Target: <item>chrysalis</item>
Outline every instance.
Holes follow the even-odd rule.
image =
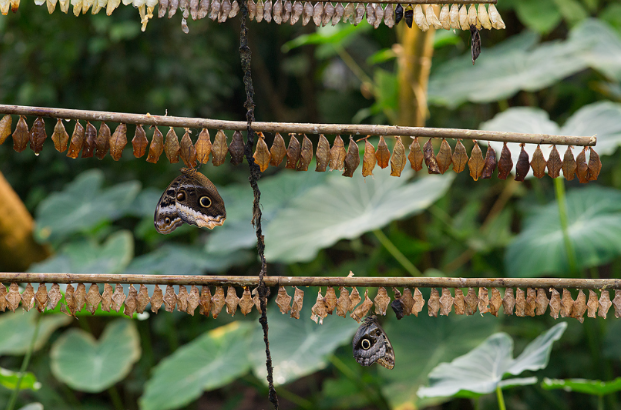
[[[494,29],[504,29],[506,28],[505,24],[497,10],[495,5],[493,4],[489,4],[489,11],[488,9],[489,18]]]
[[[282,17],[283,5],[282,0],[278,0],[274,2],[273,9],[273,18],[275,23],[280,25],[282,22]]]
[[[301,148],[299,161],[296,166],[297,171],[308,171],[308,166],[312,160],[313,154],[313,147],[312,143],[308,137],[304,134],[303,140]]]
[[[472,315],[476,312],[478,305],[478,297],[477,297],[473,288],[469,288],[467,294],[465,298],[466,310],[466,315]]]
[[[192,20],[196,20],[198,17],[199,4],[199,0],[190,0],[190,4],[189,6],[192,19]]]
[[[475,5],[471,4],[470,5],[468,9],[468,22],[470,26],[474,26],[476,27],[478,23],[477,13]]]
[[[381,23],[383,19],[384,13],[384,11],[381,5],[382,4],[374,4],[375,15],[376,19],[374,24],[374,28],[377,29]]]
[[[280,312],[283,314],[285,314],[289,312],[291,308],[290,304],[291,304],[292,297],[288,295],[284,286],[280,286],[278,292],[278,294],[276,298],[276,303],[279,308]]]
[[[11,134],[11,130],[12,120],[11,116],[7,114],[0,121],[0,145],[4,143],[4,142]],[[58,119],[59,123],[62,120]]]
[[[231,286],[229,286],[227,290],[227,292],[225,300],[226,309],[227,313],[233,316],[235,315],[240,300],[236,293],[235,288]]]
[[[127,298],[124,305],[124,314],[131,318],[136,310],[137,304],[137,292],[133,285],[131,284],[130,284]]]
[[[368,136],[365,140],[365,146],[363,160],[362,177],[366,177],[373,174],[372,172],[376,164],[376,160],[375,149],[372,144],[368,140]]]
[[[85,132],[85,140],[83,146],[82,154],[82,158],[88,158],[92,157],[96,149],[97,129],[89,122],[87,122]]]
[[[180,148],[178,137],[173,127],[170,128],[166,136],[164,149],[166,156],[171,164],[179,162]]]
[[[225,132],[221,128],[216,134],[212,148],[212,162],[214,166],[220,166],[225,162],[226,156],[228,149]]]
[[[219,0],[212,0],[211,5],[211,9],[209,17],[212,21],[216,21],[217,20],[220,13],[221,4]],[[257,14],[258,12],[258,4],[257,6]],[[257,21],[259,21],[258,16],[257,17]]]
[[[365,12],[365,8],[363,3],[359,3],[355,10],[355,14],[354,18],[353,23],[356,27],[361,22],[364,16]]]
[[[496,169],[497,163],[495,150],[493,149],[491,145],[488,145],[484,163],[484,167],[482,172],[481,179],[490,179],[492,176],[495,169]]]
[[[43,147],[43,142],[47,139],[47,135],[45,131],[45,125],[44,121],[41,117],[37,117],[33,124],[31,128],[29,142],[30,140],[30,147],[34,152],[38,156]]]
[[[547,164],[539,145],[538,144],[533,156],[531,163],[531,167],[533,171],[533,175],[538,178],[542,178],[545,174],[545,169],[546,171]]]
[[[285,144],[283,137],[278,133],[276,133],[270,151],[270,165],[275,166],[279,166],[286,155],[286,151]]]
[[[105,157],[106,153],[109,151],[110,145],[111,132],[109,127],[102,121],[96,140],[96,157],[101,160]]]
[[[457,173],[462,172],[465,168],[468,162],[468,156],[465,147],[460,139],[458,139],[455,148],[452,158],[453,166],[453,171]]]
[[[145,155],[148,142],[145,131],[141,125],[137,125],[135,131],[135,135],[132,141],[133,153],[136,158],[140,158]]]
[[[233,1],[231,4],[231,10],[230,10],[228,18],[232,18],[236,17],[240,9],[239,4],[237,0],[233,0]]]
[[[169,0],[159,0],[158,5],[158,18],[163,18],[165,15],[168,8],[169,2]]]
[[[149,149],[148,157],[147,157],[146,161],[152,163],[156,163],[159,159],[164,150],[164,146],[163,135],[156,126],[154,127],[154,131]]]
[[[224,0],[221,5],[220,13],[218,17],[218,22],[221,23],[225,22],[229,16],[232,9],[232,6],[230,0]]]
[[[500,295],[500,293],[497,288],[492,288],[492,295],[490,301],[490,313],[494,315],[494,316],[498,316],[498,314],[499,310],[502,305],[502,298]]]
[[[440,172],[435,155],[434,156],[433,146],[430,137],[423,147],[423,152],[425,163],[428,169],[428,174],[439,174]]]
[[[488,29],[488,30],[492,28],[492,25],[488,14],[484,4],[479,4],[478,7],[478,20],[483,28]]]
[[[386,143],[383,136],[380,136],[380,138],[377,149],[375,154],[377,161],[379,167],[383,169],[387,167],[389,163],[390,157],[390,152]]]
[[[318,172],[325,172],[329,163],[330,155],[330,149],[329,142],[323,134],[320,134],[318,143],[316,151],[316,159],[317,163],[315,171]]]
[[[429,28],[429,24],[428,26],[427,20],[422,9],[422,5],[418,4],[414,7],[414,20],[421,31],[427,31]],[[406,10],[406,23],[407,21],[407,8]]]
[[[323,320],[327,315],[327,311],[326,304],[323,297],[321,293],[321,289],[320,287],[318,294],[315,305],[311,309],[311,320],[312,320],[319,324],[323,324]]]
[[[398,3],[395,9],[395,25],[398,25],[399,23],[403,18],[404,14],[404,10],[402,5]]]
[[[375,10],[373,6],[373,3],[367,3],[366,10],[366,18],[369,25],[373,26],[375,22],[376,19]]]
[[[254,0],[249,0],[247,4],[248,10],[248,17],[250,21],[254,20],[256,15],[256,2],[255,4]]]
[[[602,167],[601,161],[598,154],[596,152],[592,147],[589,147],[590,155],[588,165],[590,176],[590,180],[596,180],[598,177]]]
[[[452,4],[450,8],[449,14],[450,24],[450,28],[459,30],[461,28],[459,20],[459,5],[455,4]]]
[[[458,315],[464,315],[465,313],[465,301],[462,289],[458,288],[455,289],[454,305],[455,313]]]
[[[16,128],[12,135],[13,141],[13,147],[16,152],[21,152],[25,150],[28,144],[29,140],[29,135],[28,126],[26,122],[26,116],[20,115]]]
[[[443,174],[446,172],[453,161],[452,157],[451,148],[447,141],[443,138],[440,148],[436,158],[440,173]]]
[[[543,315],[547,309],[547,308],[549,304],[549,300],[547,297],[545,290],[541,288],[537,289],[536,303],[537,315]]]
[[[351,313],[350,317],[354,318],[359,323],[362,319],[368,312],[373,305],[373,302],[369,299],[368,294],[368,288],[365,292],[365,297],[363,303],[359,306]]]
[[[296,165],[299,160],[301,151],[301,147],[299,142],[295,134],[296,133],[289,133],[290,140],[286,155],[287,155],[287,159],[286,168],[291,169],[296,169]]]
[[[283,13],[282,22],[285,23],[289,21],[291,17],[292,13],[293,7],[291,0],[286,0],[283,5]]]
[[[438,290],[436,288],[432,288],[428,302],[428,315],[433,317],[437,317],[439,309],[440,309],[440,304],[439,299],[440,299]]]
[[[304,2],[302,18],[302,22],[303,26],[306,26],[310,21],[313,15],[314,10],[312,5],[313,4],[307,1],[305,2]]]
[[[426,5],[425,16],[425,18],[429,27],[433,27],[434,29],[438,29],[442,28],[442,25],[435,13],[434,9],[432,5]]]
[[[331,2],[327,2],[324,8],[324,13],[322,17],[322,26],[324,26],[328,25],[331,21],[335,13],[335,8]]]
[[[210,0],[201,0],[199,4],[198,17],[198,19],[202,19],[206,17],[209,13],[210,9]],[[172,0],[171,0],[171,4],[172,2]]]
[[[383,19],[384,19],[384,23],[388,28],[392,28],[395,24],[395,15],[394,4],[386,4],[386,6],[384,10],[384,14]]]
[[[196,159],[197,155],[196,150],[193,144],[190,136],[190,132],[189,128],[186,128],[180,144],[180,156],[186,167],[193,168],[197,165]]]
[[[337,305],[337,300],[335,291],[333,287],[327,287],[326,292],[324,299],[326,306],[327,313],[331,315],[336,307]]]
[[[419,144],[418,137],[414,137],[409,149],[408,159],[409,159],[411,166],[415,171],[419,171],[422,169],[422,165],[424,157]]]
[[[264,6],[264,20],[268,23],[270,23],[272,19],[272,10],[273,6],[272,4],[272,0],[266,0]]]
[[[304,292],[296,287],[295,288],[292,306],[291,305],[291,310],[290,317],[297,319],[301,318],[300,317],[300,312],[303,306],[303,298]]]
[[[347,313],[353,308],[347,289],[343,287],[340,287],[340,294],[337,303],[336,307],[337,311],[337,315],[342,317],[346,317]]]
[[[374,299],[375,309],[375,313],[379,315],[386,315],[387,308],[390,302],[390,298],[387,293],[386,289],[383,287],[379,287],[376,297]]]
[[[297,0],[293,3],[292,8],[292,14],[290,20],[290,24],[293,25],[299,21],[301,14],[302,16],[303,11],[303,7],[302,3],[298,0]]]
[[[343,17],[343,22],[346,23],[353,23],[353,19],[355,12],[355,4],[353,3],[348,3],[346,7],[344,8]]]
[[[254,304],[249,287],[244,287],[244,289],[242,297],[239,301],[239,306],[242,314],[245,316],[252,311],[252,306],[253,308]]]
[[[568,146],[563,158],[562,167],[563,175],[565,179],[569,181],[573,180],[576,172],[577,166],[574,157],[572,150],[571,152],[572,147]]]
[[[313,8],[313,20],[316,26],[320,26],[322,22],[322,18],[324,10],[323,3],[321,2],[317,2]]]
[[[413,303],[411,313],[418,317],[418,312],[419,314],[422,310],[425,302],[423,297],[422,294],[418,288],[416,288],[414,292]]]
[[[466,5],[462,5],[460,8],[459,12],[459,16],[460,28],[463,30],[469,30],[470,28],[468,14]]]
[[[231,143],[228,149],[230,154],[231,158],[230,162],[234,165],[238,165],[243,162],[244,154],[244,143],[242,133],[239,131],[235,131],[233,135]]]
[[[442,290],[442,294],[439,300],[440,304],[440,315],[443,316],[448,316],[451,312],[454,301],[453,297],[452,297],[449,289],[447,288],[443,288]]]
[[[393,154],[390,161],[391,167],[391,176],[400,177],[403,170],[405,166],[406,161],[405,152],[405,148],[403,144],[400,136],[396,136],[396,142],[393,149]]]
[[[332,18],[332,25],[334,26],[339,23],[344,14],[345,9],[342,4],[343,3],[338,2],[336,7],[335,8],[335,12],[333,17]]]
[[[479,31],[476,26],[471,24],[470,26],[471,40],[471,54],[473,66],[475,63],[475,61],[479,56],[481,52],[481,39]]]
[[[442,6],[439,17],[439,20],[441,24],[443,29],[448,30],[450,29],[450,25],[449,6],[450,5],[446,4]]]
[[[529,160],[529,156],[524,147],[526,145],[523,143],[519,145],[521,145],[521,149],[516,166],[516,172],[515,181],[524,181],[525,178],[530,168]]]
[[[262,132],[257,133],[259,139],[258,139],[257,143],[253,157],[255,161],[259,166],[262,173],[268,168],[270,159],[270,153],[266,143],[265,144],[264,136]]]
[[[179,5],[179,0],[169,0],[168,18],[170,19],[170,18],[176,14],[177,9]],[[113,0],[108,0],[111,1]]]
[[[345,168],[343,176],[352,177],[354,172],[359,165],[360,161],[359,148],[357,144],[350,135],[350,139],[347,154],[344,161]]]
[[[513,163],[510,150],[509,150],[506,142],[505,141],[501,153],[500,159],[498,163],[498,169],[499,171],[498,178],[505,180],[511,171],[513,167]]]
[[[68,157],[75,159],[77,158],[82,147],[84,143],[84,137],[85,131],[83,126],[77,120],[72,136],[67,156]]]
[[[549,156],[547,163],[548,175],[552,178],[557,178],[560,174],[562,163],[559,152],[554,144]]]
[[[211,306],[212,318],[216,319],[225,305],[226,304],[225,299],[224,291],[222,287],[218,286],[212,297],[212,302]]]
[[[587,162],[586,161],[586,151],[587,147],[584,147],[576,159],[577,168],[576,172],[580,183],[588,183],[590,179],[590,174]]]
[[[344,166],[344,161],[346,154],[343,141],[339,134],[335,139],[332,147],[330,150],[330,170],[342,170]]]

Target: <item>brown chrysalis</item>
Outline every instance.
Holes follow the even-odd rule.
[[[495,151],[490,144],[488,146],[484,162],[484,166],[482,172],[481,179],[490,179],[492,176],[495,169],[496,169],[497,163]]]
[[[520,144],[521,148],[521,152],[520,152],[516,166],[516,172],[515,181],[523,181],[528,173],[529,169],[530,169],[529,156],[525,149],[525,143]]]
[[[69,136],[65,129],[64,125],[61,119],[58,119],[56,124],[51,138],[54,143],[56,150],[62,153],[67,150],[67,146],[69,141]]]
[[[482,153],[477,141],[475,139],[468,164],[470,175],[476,182],[480,178],[481,178],[483,170],[485,163]]]
[[[593,148],[589,147],[590,152],[590,156],[589,160],[588,165],[590,176],[590,180],[596,180],[598,177],[602,167],[601,161],[599,156]]]
[[[563,158],[562,167],[563,175],[566,180],[570,181],[574,179],[577,167],[572,150],[572,146],[568,146]]]
[[[357,144],[350,135],[350,139],[346,157],[345,156],[344,165],[345,169],[342,175],[349,177],[353,177],[354,172],[360,163],[359,148]]]
[[[220,166],[225,162],[226,156],[228,152],[228,147],[226,139],[226,135],[222,129],[220,129],[216,133],[212,147],[212,162],[214,166]]]
[[[285,144],[283,137],[278,133],[276,133],[270,151],[270,165],[275,166],[279,166],[286,155],[286,151]]]
[[[330,170],[342,170],[344,166],[344,161],[346,154],[343,141],[340,135],[337,135],[335,139],[332,147],[330,150]]]
[[[423,147],[423,152],[425,163],[428,169],[428,174],[440,174],[440,172],[435,155],[434,156],[433,146],[430,137]]]
[[[166,156],[170,163],[176,163],[179,161],[180,149],[179,140],[177,135],[173,127],[170,128],[166,136],[164,148]]]
[[[555,145],[553,145],[547,161],[548,175],[552,178],[557,178],[560,174],[561,169],[562,165],[562,161],[559,153]]]
[[[196,151],[197,155],[197,159],[200,163],[205,164],[209,161],[209,157],[211,153],[212,149],[212,144],[210,138],[209,131],[205,128],[203,128],[200,133],[195,146]]]
[[[424,157],[418,140],[418,137],[414,137],[409,149],[408,159],[409,159],[411,166],[415,171],[419,171],[422,169],[422,165]]]
[[[164,150],[164,138],[162,134],[157,127],[154,127],[154,130],[148,154],[146,161],[150,163],[157,163],[160,157]]]
[[[95,127],[91,123],[87,121],[85,132],[85,136],[84,141],[82,152],[82,158],[89,158],[93,157],[96,147],[97,131]]]
[[[453,171],[457,173],[461,173],[465,168],[468,162],[468,156],[465,147],[460,139],[458,139],[455,148],[452,158],[453,166]]]
[[[396,136],[396,142],[393,149],[393,154],[390,161],[391,167],[391,176],[400,177],[403,170],[405,166],[406,161],[405,152],[405,148],[403,144],[400,136]]]
[[[381,315],[386,315],[387,309],[390,302],[390,298],[387,293],[386,289],[383,287],[379,287],[375,298],[374,299],[375,309],[375,313]]]
[[[375,154],[376,156],[378,166],[383,169],[387,167],[389,163],[390,157],[390,152],[383,136],[380,136],[380,138],[377,149]]]
[[[229,152],[231,157],[230,162],[234,165],[238,165],[243,162],[244,154],[244,143],[242,133],[239,131],[235,131],[233,135],[231,143],[229,147]]]
[[[375,149],[373,145],[368,141],[368,135],[365,139],[365,145],[363,159],[362,177],[366,177],[373,174],[373,170],[376,164],[376,160]]]
[[[303,140],[302,142],[299,161],[296,166],[297,171],[307,171],[309,165],[312,160],[313,154],[313,147],[312,143],[308,137],[304,134]]]
[[[6,114],[0,121],[0,145],[4,143],[4,142],[11,134],[12,119],[11,115]],[[58,121],[62,121],[59,118]]]
[[[30,147],[34,152],[38,156],[43,147],[43,142],[47,139],[47,135],[45,131],[45,125],[44,121],[41,117],[37,117],[34,122],[30,132]]]
[[[140,158],[145,155],[148,142],[146,135],[146,133],[143,128],[141,124],[136,125],[134,138],[132,140],[133,153],[136,158]]]
[[[286,168],[291,169],[296,169],[296,165],[299,160],[301,151],[301,147],[299,142],[294,132],[289,134],[290,139],[286,154],[287,158]]]
[[[546,171],[547,164],[542,152],[539,143],[534,153],[530,164],[533,171],[533,175],[538,178],[542,178],[545,174],[545,169]]]
[[[508,147],[506,142],[504,142],[499,162],[498,163],[498,178],[505,180],[510,173],[513,167],[513,162],[511,156],[511,152]]]
[[[270,153],[267,145],[265,142],[265,138],[262,132],[257,132],[258,139],[257,143],[253,157],[255,161],[259,166],[262,173],[268,168],[270,160]]]
[[[85,131],[83,126],[76,119],[76,124],[72,135],[68,152],[66,156],[75,159],[77,158],[82,147],[84,143],[84,137]]]
[[[103,159],[109,150],[110,146],[110,141],[111,133],[110,129],[105,122],[102,122],[96,139],[96,157],[101,160]]]
[[[190,136],[190,132],[188,128],[186,128],[180,144],[180,156],[186,167],[194,168],[197,164],[196,159],[196,150],[193,144]]]
[[[476,26],[471,24],[470,26],[471,40],[471,54],[473,66],[475,63],[475,61],[479,56],[481,52],[481,39],[479,31]]]
[[[25,150],[28,144],[29,140],[29,134],[28,127],[25,116],[20,115],[16,128],[12,135],[13,141],[13,147],[16,152],[21,152]]]
[[[318,143],[316,151],[316,160],[317,162],[315,172],[325,172],[329,163],[330,155],[330,146],[328,141],[324,135],[320,134]]]
[[[113,134],[110,139],[110,154],[115,161],[117,161],[121,158],[123,150],[127,143],[127,138],[126,136],[127,128],[125,124],[121,123],[116,128]]]
[[[441,174],[445,173],[453,162],[452,154],[450,146],[444,137],[443,139],[439,151],[437,155],[437,163]]]
[[[584,147],[576,159],[577,168],[576,172],[580,183],[588,183],[590,179],[590,174],[588,165],[586,161],[586,151],[587,147]]]

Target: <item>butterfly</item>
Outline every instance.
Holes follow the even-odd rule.
[[[184,223],[201,227],[212,229],[223,224],[226,218],[226,212],[224,203],[216,188],[208,178],[193,168],[182,168],[182,174],[173,180],[163,193],[156,207],[154,218],[154,224],[157,231],[163,234],[169,234]]]
[[[357,362],[363,366],[369,366],[376,362],[387,369],[393,369],[395,364],[394,350],[386,334],[380,326],[376,316],[371,316],[366,318],[357,331],[353,339],[353,355]]]

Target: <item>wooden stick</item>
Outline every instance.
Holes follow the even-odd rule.
[[[465,139],[507,142],[539,144],[548,144],[582,146],[595,146],[597,141],[596,136],[563,136],[544,134],[532,134],[477,130],[411,127],[359,124],[325,124],[297,123],[253,122],[254,131],[285,134],[290,133],[304,134],[353,135],[413,136],[435,138]],[[247,122],[153,115],[134,114],[70,109],[34,107],[11,105],[0,105],[0,114],[10,114],[65,119],[112,122],[131,124],[166,126],[185,128],[201,128],[245,131]]]

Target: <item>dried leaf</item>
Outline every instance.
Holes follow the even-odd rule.
[[[112,303],[111,308],[117,312],[120,312],[120,310],[126,298],[125,293],[124,295],[123,286],[120,284],[116,284],[114,293],[112,296]]]
[[[255,161],[259,166],[261,172],[265,172],[269,165],[270,159],[270,153],[267,145],[265,142],[264,136],[262,132],[257,132],[258,138],[257,143],[253,157]]]
[[[75,291],[72,285],[68,284],[65,291],[65,299],[66,305],[61,305],[61,311],[71,316],[75,316],[76,310],[76,301],[74,295]]]
[[[177,311],[182,312],[187,312],[188,307],[187,304],[188,297],[189,295],[185,286],[181,285],[179,287],[179,292],[177,296]]]
[[[326,301],[326,306],[328,314],[332,314],[337,305],[337,300],[335,291],[333,287],[328,287],[326,290],[326,294],[324,298],[325,303]]]
[[[43,283],[40,283],[35,296],[36,307],[39,312],[43,312],[47,306],[48,300],[47,286]],[[3,298],[2,291],[6,292],[4,285],[0,285],[0,298]],[[2,302],[0,299],[0,311],[4,311]]]
[[[372,172],[376,164],[376,160],[375,149],[372,144],[368,140],[368,136],[365,140],[365,146],[363,160],[363,165],[362,172],[363,178],[373,174]]]
[[[430,137],[423,147],[423,152],[425,163],[428,169],[428,174],[439,174],[440,172],[435,155],[434,156],[433,146]]]
[[[488,145],[484,163],[483,171],[482,172],[481,179],[490,179],[492,176],[495,169],[496,169],[497,163],[495,150],[493,149],[491,145]]]
[[[422,165],[424,157],[417,137],[415,137],[409,147],[409,151],[408,158],[410,162],[411,166],[415,171],[419,171],[422,169]]]
[[[559,292],[555,289],[552,289],[551,292],[550,305],[549,303],[550,309],[550,316],[556,319],[558,318],[561,308],[561,300]]]
[[[196,159],[197,155],[196,150],[192,142],[190,135],[190,129],[186,128],[180,144],[180,156],[186,167],[191,168],[196,167],[197,163]]]
[[[78,157],[84,143],[84,139],[85,131],[84,127],[77,120],[71,139],[68,152],[67,157],[74,159]]]
[[[326,304],[323,297],[321,293],[321,289],[319,289],[318,294],[315,305],[311,309],[311,314],[310,318],[316,323],[323,324],[323,320],[327,315],[327,311]]]
[[[542,178],[545,174],[545,169],[546,171],[547,164],[542,152],[539,143],[533,155],[531,163],[531,167],[533,171],[533,175],[538,178]]]
[[[278,133],[276,133],[270,151],[270,165],[275,166],[279,166],[284,158],[286,154],[285,142],[282,136]]]
[[[428,302],[428,315],[430,316],[437,317],[440,306],[439,297],[439,293],[437,289],[436,288],[432,288]]]
[[[218,130],[215,136],[213,145],[212,146],[212,164],[215,166],[220,166],[225,162],[226,156],[228,152],[228,148],[225,134],[223,130]]]
[[[621,317],[621,290],[617,289],[616,291],[615,289],[615,296],[612,302],[615,309],[615,317],[617,318]]]
[[[386,289],[383,287],[379,287],[376,297],[374,298],[375,306],[375,314],[385,315],[389,304],[390,304],[390,298],[387,293]]]
[[[203,285],[200,299],[199,312],[202,315],[208,316],[211,309],[212,297],[210,290],[211,289],[207,286]]]
[[[240,131],[235,131],[233,135],[231,143],[229,147],[229,152],[231,156],[230,162],[234,165],[238,165],[242,163],[244,158],[244,142],[242,134]]]
[[[29,134],[28,127],[25,116],[20,115],[16,128],[12,135],[13,141],[13,147],[16,152],[21,152],[25,150],[28,144],[29,140]]]
[[[65,129],[64,125],[61,119],[58,119],[56,124],[51,138],[54,143],[56,151],[63,153],[67,148],[69,140],[69,136]]]
[[[53,310],[55,309],[59,301],[61,300],[62,296],[59,287],[58,283],[54,283],[48,293],[48,309]],[[4,286],[0,286],[0,290],[2,287]]]
[[[350,135],[350,139],[348,147],[347,154],[344,161],[345,169],[342,175],[348,177],[353,177],[353,174],[360,163],[359,148],[357,144]]]
[[[477,312],[477,307],[479,302],[477,297],[473,288],[469,288],[467,294],[465,298],[466,308],[466,315],[472,315]]]
[[[156,314],[157,314],[163,303],[164,302],[163,297],[163,293],[160,287],[156,284],[154,288],[153,294],[150,300],[151,306],[151,311]]]
[[[485,163],[482,153],[477,141],[474,141],[474,146],[473,146],[468,164],[470,175],[476,182],[482,175],[483,170]]]
[[[516,166],[516,172],[515,181],[523,181],[528,173],[529,169],[530,169],[529,156],[524,147],[526,145],[522,143],[521,145],[521,149]]]
[[[514,311],[515,304],[515,300],[513,290],[512,288],[506,288],[505,291],[503,301],[503,309],[505,314],[509,315],[513,315]]]
[[[526,303],[525,294],[523,290],[519,288],[516,291],[516,304],[515,315],[519,317],[524,317],[525,315],[526,307]]]
[[[463,315],[465,312],[466,307],[465,300],[462,289],[456,287],[455,292],[454,303],[455,313],[458,315]]]
[[[76,304],[76,311],[82,311],[86,303],[86,289],[84,284],[83,283],[79,283],[76,290],[75,294]]]
[[[351,306],[350,310],[353,311],[353,310],[362,300],[358,291],[357,288],[354,287],[349,297],[351,304]]]
[[[216,319],[225,305],[226,304],[224,291],[222,287],[218,286],[212,298],[212,302],[211,309],[213,318]]]
[[[590,176],[590,180],[596,180],[601,172],[602,164],[599,156],[593,148],[594,147],[589,147],[590,152],[590,156],[588,166]]]
[[[47,138],[47,135],[45,131],[45,125],[44,121],[41,117],[37,117],[34,122],[30,132],[30,137],[29,139],[30,143],[30,147],[34,152],[38,156],[43,147],[44,142]]]
[[[276,298],[276,303],[280,310],[282,314],[285,314],[289,312],[291,308],[290,304],[291,304],[292,297],[288,295],[284,286],[280,286],[277,297]]]
[[[347,289],[343,287],[340,287],[340,293],[337,302],[336,311],[337,309],[337,315],[342,317],[346,317],[347,313],[351,311],[353,307]]]
[[[145,132],[143,128],[140,124],[136,126],[134,138],[132,140],[133,153],[136,158],[140,158],[145,155],[148,142]]]
[[[100,124],[100,128],[95,141],[96,149],[96,157],[101,160],[105,157],[110,148],[110,143],[111,133],[110,129],[107,124],[103,122]]]
[[[89,122],[87,121],[84,137],[84,142],[82,152],[82,158],[92,158],[96,149],[97,133],[96,128]]]
[[[526,303],[525,312],[527,316],[533,317],[535,316],[536,300],[536,290],[532,288],[527,288]]]
[[[289,134],[290,140],[286,153],[287,159],[286,168],[291,169],[296,169],[296,165],[299,160],[301,151],[301,147],[299,142],[294,132]]]
[[[465,169],[466,163],[467,165],[469,159],[465,147],[460,139],[458,139],[455,148],[455,150],[452,156],[453,167],[453,171],[457,173],[461,173]]]
[[[383,136],[380,136],[380,138],[377,149],[375,153],[376,158],[378,166],[383,169],[387,167],[389,163],[390,157],[390,152]]]
[[[21,295],[22,306],[27,312],[31,310],[34,306],[35,302],[35,294],[34,289],[31,283],[27,283],[26,287],[24,291]]]
[[[232,315],[233,317],[235,314],[240,300],[239,298],[236,294],[235,288],[231,286],[229,286],[227,290],[226,298],[225,299],[226,309],[227,313]]]
[[[4,117],[0,120],[0,145],[4,143],[5,141],[11,134],[12,119],[11,115],[7,115],[2,116]],[[59,123],[62,120],[58,119]]]
[[[318,172],[325,172],[329,163],[330,157],[330,146],[328,141],[324,135],[320,134],[318,143],[316,151],[316,161],[317,163],[315,171]]]
[[[564,178],[568,181],[570,181],[574,179],[577,167],[572,150],[572,146],[568,146],[563,158],[562,169]]]
[[[498,314],[499,310],[502,305],[502,298],[498,289],[496,288],[492,288],[492,293],[490,303],[490,310],[489,308],[490,313],[494,315],[494,316],[498,316]]]
[[[453,155],[451,151],[451,148],[446,139],[443,139],[437,157],[437,163],[441,174],[445,173],[453,162]],[[465,154],[465,149],[464,152]]]
[[[301,149],[299,161],[296,166],[297,171],[308,171],[308,167],[313,157],[313,147],[312,143],[304,133]]]
[[[124,308],[124,314],[131,318],[136,311],[137,305],[137,297],[138,293],[133,284],[130,284],[128,292],[128,296],[125,301]]]
[[[239,302],[239,305],[241,313],[245,316],[249,313],[251,313],[254,304],[249,287],[245,287],[243,293],[242,297]]]
[[[505,180],[510,173],[513,167],[513,163],[510,150],[509,150],[506,142],[504,142],[503,147],[500,158],[498,164],[498,171],[499,169],[498,178]]]
[[[593,290],[589,290],[589,298],[587,303],[588,313],[588,317],[592,318],[596,318],[597,314],[598,306],[598,299],[596,294]]]
[[[607,290],[600,290],[601,295],[598,303],[599,307],[598,315],[603,318],[606,319],[608,310],[609,310],[612,305],[611,300],[610,302],[609,291]]]
[[[545,290],[541,288],[537,289],[536,303],[537,315],[543,315],[547,309],[549,303],[549,299],[547,297]]]
[[[365,295],[363,303],[355,309],[353,313],[351,313],[350,317],[354,318],[359,323],[362,319],[368,312],[373,305],[373,302],[369,299],[368,294],[368,289],[365,291]]]
[[[584,321],[584,315],[587,309],[586,304],[586,297],[582,289],[580,289],[577,298],[574,303],[572,311],[572,317],[578,319],[582,324]]]
[[[205,128],[203,128],[200,133],[195,145],[197,156],[197,161],[203,164],[205,164],[209,161],[209,157],[211,153],[212,149],[212,144],[210,138],[209,131]]]
[[[557,178],[560,174],[562,166],[562,162],[558,151],[555,144],[553,145],[547,161],[548,175],[552,178]]]
[[[405,152],[405,148],[402,142],[401,137],[397,136],[396,138],[396,142],[393,148],[393,154],[390,161],[391,167],[391,176],[400,177],[402,172],[405,167],[406,161]]]
[[[294,295],[291,310],[290,317],[297,319],[301,318],[300,317],[300,312],[303,306],[303,300],[304,292],[296,287],[295,288]]]
[[[447,316],[450,314],[454,301],[449,289],[447,288],[443,288],[442,291],[442,295],[440,298],[440,305],[441,309],[440,311],[440,315]]]
[[[188,294],[187,303],[187,308],[186,312],[192,316],[194,316],[195,311],[198,306],[199,306],[201,301],[199,291],[196,285],[192,285],[190,290]]]
[[[174,287],[171,284],[167,285],[163,300],[165,306],[165,310],[169,312],[173,312],[177,303],[177,297],[174,291]]]
[[[343,141],[339,134],[335,139],[332,147],[330,150],[330,170],[343,170],[344,166],[344,162],[346,154]]]
[[[127,134],[127,129],[126,125],[121,123],[116,128],[113,134],[110,139],[110,154],[115,161],[117,161],[121,158],[123,150],[127,143],[127,139],[126,132]]]

